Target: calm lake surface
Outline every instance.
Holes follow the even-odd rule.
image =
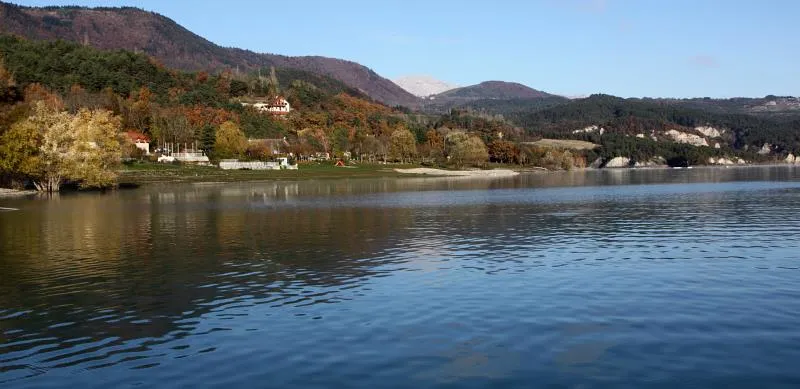
[[[418,178],[259,183],[157,185],[107,194],[72,194],[52,198],[0,199],[0,207],[19,209],[0,212],[0,388],[40,388],[209,387],[214,388],[458,388],[731,387],[797,388],[800,376],[800,167],[752,167],[724,169],[601,171],[523,175],[515,178],[486,180]]]

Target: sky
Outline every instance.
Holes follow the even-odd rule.
[[[604,93],[625,97],[758,97],[770,94],[800,96],[800,45],[797,18],[800,13],[800,1],[794,0],[353,0],[297,0],[278,2],[247,0],[206,1],[144,0],[105,1],[11,0],[22,5],[133,6],[162,14],[218,45],[286,55],[321,55],[355,61],[390,79],[408,75],[427,75],[457,85],[470,85],[491,79],[518,82],[539,90],[569,96]]]

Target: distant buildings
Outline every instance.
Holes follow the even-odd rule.
[[[242,105],[247,106],[251,106],[260,112],[267,113],[280,116],[285,115],[291,112],[291,107],[289,102],[284,98],[280,96],[268,99],[266,102],[248,103],[241,103]]]

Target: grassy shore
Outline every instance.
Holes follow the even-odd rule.
[[[345,167],[337,167],[330,163],[301,163],[298,170],[269,170],[265,171],[251,170],[224,170],[211,166],[178,165],[151,163],[137,163],[130,165],[124,165],[120,172],[119,181],[121,185],[140,185],[154,183],[183,182],[222,182],[319,179],[396,177],[407,176],[395,171],[394,168],[415,168],[419,165],[381,164],[355,164]]]

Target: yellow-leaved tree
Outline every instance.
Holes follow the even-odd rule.
[[[106,188],[116,184],[116,169],[121,159],[121,148],[119,140],[120,120],[107,111],[101,110],[91,111],[83,109],[74,115],[61,111],[39,100],[35,105],[31,116],[16,123],[0,138],[0,168],[29,179],[38,190],[46,192],[57,192],[66,181],[77,182],[83,188],[91,187]]]
[[[463,132],[452,132],[445,137],[445,146],[448,157],[452,163],[459,167],[466,165],[480,166],[484,165],[488,159],[488,151],[482,140],[476,136],[467,134]]]
[[[233,158],[237,158],[241,156],[247,147],[247,141],[245,136],[236,123],[228,121],[223,123],[217,131],[215,136],[214,153],[216,158],[220,159]]]
[[[398,159],[403,163],[411,159],[417,153],[416,144],[416,140],[413,134],[408,129],[397,129],[391,134],[390,141],[390,153],[394,158]]]
[[[103,188],[115,185],[117,180],[117,170],[121,161],[122,149],[120,138],[121,119],[110,112],[105,110],[93,110],[81,109],[74,117],[70,124],[75,140],[70,148],[67,160],[68,171],[67,176],[72,180],[78,181],[83,188]]]

